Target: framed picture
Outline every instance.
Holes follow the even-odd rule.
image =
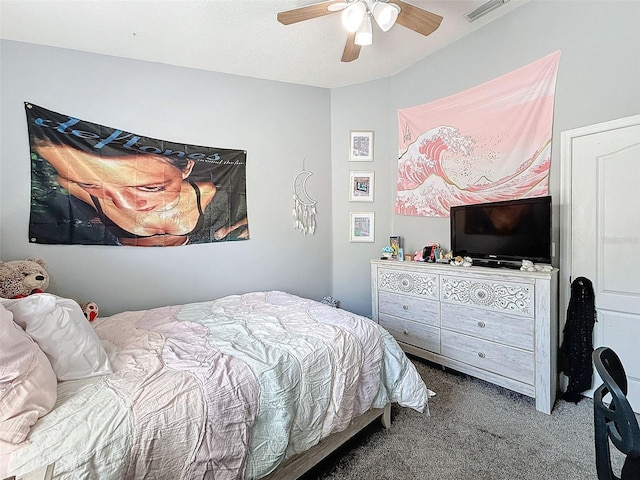
[[[359,212],[355,213],[353,211],[350,215],[350,242],[374,242],[374,212]]]
[[[350,178],[349,201],[369,202],[373,202],[374,180],[374,171],[350,171]]]
[[[349,161],[373,161],[374,143],[374,131],[350,131],[350,152]]]

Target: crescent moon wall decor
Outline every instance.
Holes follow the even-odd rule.
[[[304,170],[296,175],[293,186],[294,194],[293,193],[294,203],[293,216],[295,219],[295,228],[305,235],[308,233],[314,234],[316,225],[315,219],[316,213],[316,203],[318,202],[310,197],[306,189],[306,183],[308,178],[314,173]]]

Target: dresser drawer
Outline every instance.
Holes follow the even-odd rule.
[[[439,286],[438,275],[425,272],[416,271],[407,269],[403,270],[397,270],[389,268],[380,268],[377,274],[378,290],[409,295],[421,298],[426,298],[439,301]]]
[[[437,327],[439,326],[439,315],[440,305],[437,301],[427,300],[409,296],[390,293],[381,291],[379,294],[379,313],[407,319]]]
[[[498,281],[482,278],[467,278],[442,275],[441,280],[441,298],[443,302],[482,308],[517,315],[534,317],[534,285],[525,283]]]
[[[379,316],[379,324],[384,328],[397,340],[404,343],[436,353],[440,353],[440,329],[416,322],[381,313]]]
[[[441,327],[447,329],[503,344],[531,351],[534,349],[534,318],[523,317],[458,305],[443,303],[441,307]]]
[[[441,354],[464,363],[516,380],[529,384],[534,384],[534,357],[533,353],[454,332],[443,329],[441,333]]]

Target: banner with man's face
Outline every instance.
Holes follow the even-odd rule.
[[[246,151],[184,144],[155,139],[85,121],[72,116],[57,113],[26,102],[25,107],[28,125],[31,163],[31,208],[29,234],[31,243],[59,244],[154,246],[172,246],[249,239],[246,195]]]

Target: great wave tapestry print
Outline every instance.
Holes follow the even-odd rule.
[[[395,212],[402,215],[448,217],[450,206],[545,196],[548,192],[555,85],[560,56],[559,50],[537,61],[498,78],[462,92],[430,103],[398,111],[399,153]]]

